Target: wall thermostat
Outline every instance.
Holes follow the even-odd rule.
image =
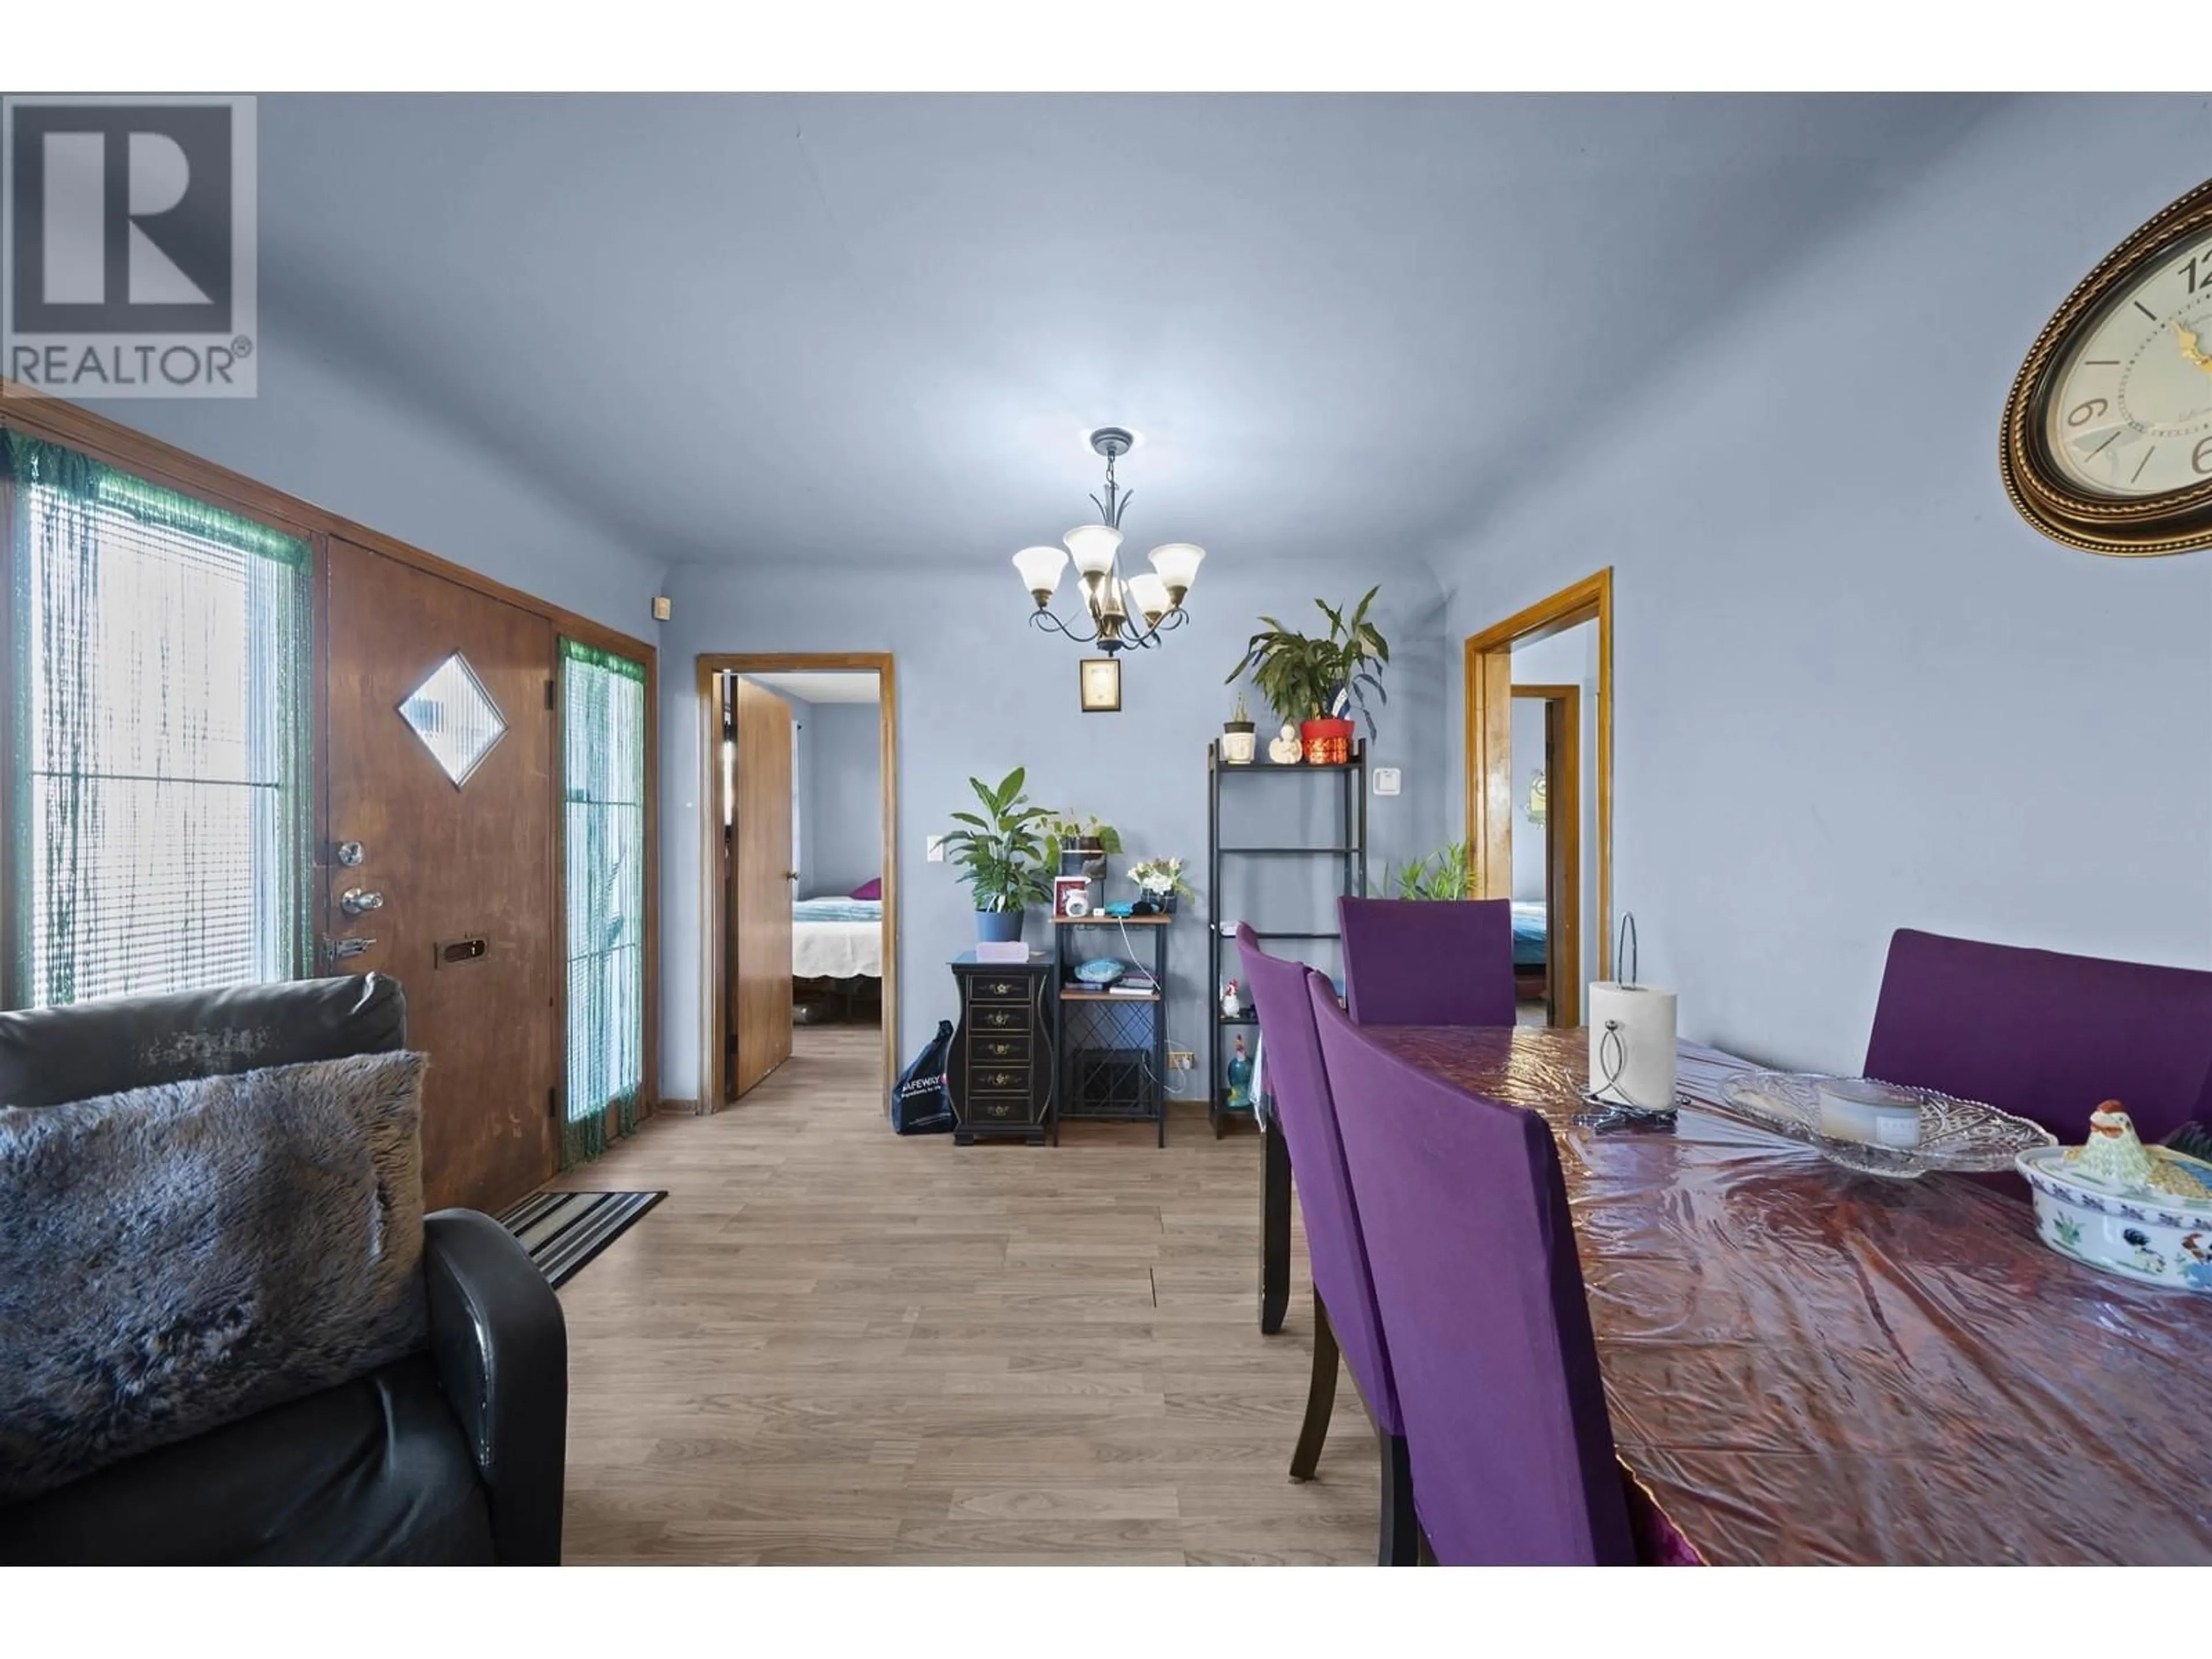
[[[1373,793],[1377,796],[1396,796],[1401,793],[1401,783],[1400,768],[1376,768],[1373,773]]]

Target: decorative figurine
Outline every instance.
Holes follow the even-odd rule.
[[[2106,1099],[2092,1114],[2087,1143],[2079,1147],[2033,1146],[2018,1154],[2014,1165],[2031,1187],[2039,1236],[2055,1249],[2094,1267],[2143,1282],[2212,1293],[2212,1164],[2168,1146],[2145,1146],[2120,1101]]]
[[[1249,1110],[1253,1104],[1251,1088],[1253,1065],[1248,1055],[1243,1036],[1241,1033],[1235,1039],[1233,1053],[1225,1068],[1229,1089],[1226,1104],[1231,1110]]]
[[[2150,1174],[2152,1162],[2119,1101],[2107,1099],[2091,1114],[2089,1135],[2084,1145],[2069,1152],[2066,1161],[2078,1172],[2129,1192],[2145,1187]]]
[[[1221,994],[1221,1009],[1224,1015],[1232,1018],[1238,1017],[1243,1012],[1240,989],[1237,980],[1231,979],[1226,983]]]
[[[2207,1188],[2183,1165],[2177,1165],[2164,1158],[2156,1158],[2143,1146],[2120,1101],[2106,1100],[2091,1115],[2088,1140],[2080,1148],[2069,1149],[2065,1160],[2071,1172],[2100,1181],[2124,1193],[2153,1192],[2188,1198],[2203,1198]]]
[[[1285,723],[1279,737],[1270,741],[1268,747],[1269,757],[1275,764],[1297,764],[1303,757],[1303,746],[1295,724]]]

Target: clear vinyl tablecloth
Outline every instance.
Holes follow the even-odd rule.
[[[2070,1261],[2038,1242],[2027,1199],[1960,1176],[1891,1180],[1855,1174],[1718,1110],[1684,1108],[1673,1129],[1597,1132],[1576,1124],[1588,1039],[1580,1030],[1368,1027],[1393,1052],[1471,1092],[1544,1114],[1559,1143],[1617,1447],[1623,1460],[1703,1555],[1712,1563],[2212,1563],[2212,1298],[2140,1286]],[[1739,1061],[1684,1044],[1684,1090],[1711,1099]]]

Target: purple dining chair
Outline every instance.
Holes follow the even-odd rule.
[[[1340,1346],[1376,1435],[1382,1477],[1378,1563],[1385,1566],[1415,1565],[1419,1532],[1413,1504],[1410,1462],[1388,1353],[1375,1304],[1375,1294],[1305,981],[1308,968],[1265,953],[1248,925],[1239,924],[1237,940],[1261,1027],[1267,1085],[1278,1127],[1285,1139],[1308,1242],[1314,1288],[1314,1362],[1306,1413],[1289,1471],[1294,1480],[1312,1479],[1334,1409]]]
[[[1893,936],[1864,1064],[1865,1075],[1983,1101],[2037,1121],[2067,1141],[2081,1139],[2090,1112],[2106,1098],[2119,1099],[2145,1139],[2162,1139],[2185,1121],[2212,1110],[2212,973],[1990,944],[1900,928]]]
[[[1369,1258],[1413,1466],[1415,1509],[1434,1559],[1447,1565],[1632,1565],[1638,1559],[1623,1471],[1616,1458],[1562,1176],[1550,1130],[1540,1115],[1466,1093],[1381,1049],[1345,1016],[1317,976],[1309,988]]]
[[[1346,897],[1339,900],[1346,998],[1352,1018],[1358,1024],[1510,1026],[1516,1019],[1510,903],[1508,900],[1417,901]]]

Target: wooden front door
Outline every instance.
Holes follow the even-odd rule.
[[[732,946],[729,975],[729,1028],[734,1036],[732,1096],[741,1097],[790,1056],[792,1036],[792,944],[793,887],[792,800],[793,738],[790,706],[772,693],[739,677],[735,683],[735,752],[728,933]]]
[[[326,710],[327,805],[317,873],[325,887],[322,972],[386,972],[405,989],[409,1046],[429,1054],[422,1133],[427,1203],[499,1211],[538,1187],[557,1167],[558,901],[554,843],[554,635],[550,622],[471,587],[335,538],[329,540]],[[348,890],[381,896],[380,907],[347,913]],[[345,941],[374,941],[339,957]]]

